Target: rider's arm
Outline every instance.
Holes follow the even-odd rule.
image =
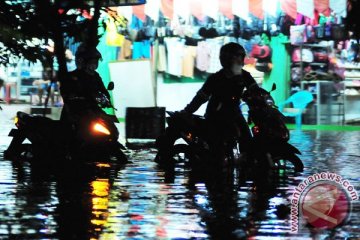
[[[202,87],[197,93],[190,103],[184,108],[185,111],[189,113],[193,113],[197,111],[200,107],[203,104],[208,101],[213,91],[215,78],[214,79],[214,75],[211,75],[206,81]]]

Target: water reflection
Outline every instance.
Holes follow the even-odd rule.
[[[343,226],[332,231],[321,231],[307,227],[301,228],[299,234],[290,234],[289,209],[293,188],[309,175],[320,171],[332,171],[341,175],[352,183],[356,189],[360,189],[360,178],[358,173],[360,153],[358,132],[311,132],[294,131],[290,142],[300,148],[305,166],[304,174],[296,174],[291,171],[281,171],[276,174],[263,174],[244,171],[239,173],[234,182],[220,175],[191,171],[179,163],[173,172],[160,170],[153,161],[156,152],[150,149],[132,152],[130,163],[123,167],[118,165],[101,163],[84,165],[64,163],[60,165],[44,164],[31,164],[24,162],[12,162],[5,160],[0,161],[0,239],[134,239],[263,239],[296,238],[307,239],[333,239],[337,237],[358,237],[360,233],[359,202],[353,202],[353,212],[349,222]],[[0,159],[6,145],[0,142]]]

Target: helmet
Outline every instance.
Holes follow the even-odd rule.
[[[83,44],[80,44],[76,52],[75,57],[78,61],[78,59],[82,59],[85,61],[92,59],[97,59],[97,60],[101,59],[101,53],[97,50],[95,46],[93,46],[82,43]]]
[[[224,69],[225,68],[230,68],[234,57],[240,57],[244,58],[246,54],[246,52],[245,50],[240,44],[231,42],[232,43],[228,43],[222,46],[220,50],[220,62]]]

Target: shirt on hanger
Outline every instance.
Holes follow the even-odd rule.
[[[182,74],[184,77],[188,77],[193,78],[194,76],[194,72],[196,53],[196,46],[185,46],[184,49],[183,61],[182,68]]]
[[[160,44],[158,48],[158,63],[157,68],[159,72],[163,72],[166,71],[167,64],[166,53],[165,45],[161,44]]]
[[[211,50],[208,43],[204,41],[202,41],[198,43],[198,44],[196,52],[196,67],[201,71],[205,71],[209,68],[209,64],[210,54]]]
[[[220,50],[222,45],[222,41],[220,39],[220,41],[216,39],[211,39],[209,42],[211,51],[210,52],[209,66],[207,70],[208,73],[214,73],[219,71],[222,67],[221,63],[220,62]]]
[[[130,40],[126,39],[125,38],[122,48],[120,50],[118,57],[119,60],[130,59],[132,55],[132,42]]]
[[[168,62],[167,69],[167,73],[168,73],[175,76],[181,76],[182,74],[182,62],[183,56],[184,42],[177,38],[165,38],[164,40],[166,45],[167,51],[167,58]]]

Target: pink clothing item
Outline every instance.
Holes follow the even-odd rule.
[[[204,41],[200,42],[199,42],[197,47],[196,66],[200,71],[207,71],[209,67],[210,62],[210,56],[211,50],[208,43]]]
[[[225,16],[230,19],[233,19],[234,17],[232,13],[232,1],[234,0],[220,0],[219,3],[219,9],[221,13]]]
[[[262,5],[262,0],[249,0],[249,12],[253,14],[255,16],[260,19],[263,19],[264,17]]]
[[[294,19],[296,19],[297,15],[297,13],[296,0],[282,0],[280,1],[281,5],[281,9],[288,15]]]
[[[314,0],[315,8],[319,13],[325,14],[323,15],[328,16],[330,15],[329,3],[329,0],[316,0],[315,2]]]

